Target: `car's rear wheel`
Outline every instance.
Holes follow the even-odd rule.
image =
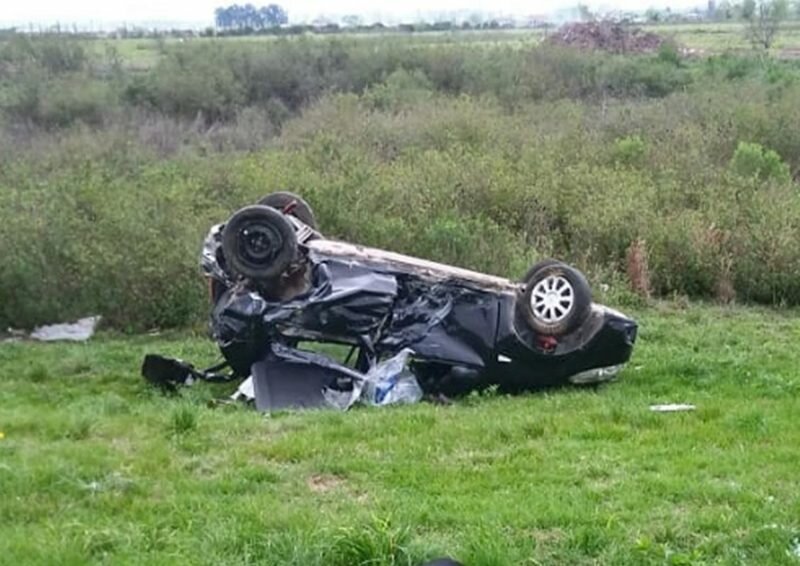
[[[535,266],[527,273],[525,281],[525,289],[518,299],[518,306],[531,328],[539,334],[554,336],[564,335],[574,330],[586,320],[591,311],[591,293],[589,285],[582,273],[566,264],[553,260],[547,260]]]
[[[232,270],[233,274],[257,280],[272,279],[284,273],[295,257],[297,250],[297,241],[294,229],[290,222],[275,208],[262,205],[252,205],[239,210],[227,221],[222,234],[222,249],[228,267]]]
[[[308,203],[300,196],[290,192],[281,191],[268,194],[260,200],[258,204],[271,207],[285,213],[293,216],[311,228],[317,230],[317,223],[312,209]]]

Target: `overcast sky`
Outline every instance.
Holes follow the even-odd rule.
[[[126,22],[132,23],[167,21],[197,24],[212,24],[214,7],[235,3],[264,5],[276,0],[14,0],[0,0],[0,25],[35,23],[40,24],[60,23],[81,25]],[[524,15],[533,14],[546,14],[558,9],[575,6],[580,0],[339,0],[334,2],[318,0],[277,0],[287,10],[291,21],[307,21],[321,14],[333,15],[358,14],[370,18],[389,20],[412,20],[417,17],[428,16],[463,10]],[[702,0],[590,0],[585,2],[590,6],[635,10],[658,7],[686,8],[704,4]]]

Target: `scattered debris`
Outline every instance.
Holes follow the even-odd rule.
[[[395,404],[413,404],[419,402],[424,395],[414,375],[407,366],[414,351],[406,348],[393,357],[377,365],[366,373],[363,393],[361,398],[364,402],[371,405],[380,406]]]
[[[7,328],[5,334],[0,334],[0,343],[14,343],[29,339],[46,342],[57,341],[68,341],[83,342],[89,340],[94,334],[102,316],[89,316],[70,323],[63,323],[48,325],[37,327],[29,334],[23,330],[12,328]]]
[[[203,370],[198,370],[191,364],[182,360],[153,354],[147,354],[144,359],[141,370],[142,376],[153,385],[171,393],[180,385],[190,385],[197,380],[219,383],[229,382],[237,378],[216,372],[227,367],[227,363],[223,362]]]
[[[581,49],[600,50],[616,53],[626,53],[637,52],[642,53],[658,51],[667,41],[664,37],[652,32],[645,32],[640,28],[617,22],[607,21],[598,21],[596,22],[574,23],[567,24],[561,27],[547,39],[548,43],[555,45],[574,47]]]
[[[510,393],[569,383],[572,375],[582,384],[608,381],[629,360],[636,338],[637,324],[623,314],[592,302],[591,291],[583,273],[562,262],[548,258],[533,265],[520,282],[423,259],[325,238],[317,229],[314,214],[303,198],[284,192],[270,194],[255,205],[246,206],[210,230],[201,250],[201,265],[209,281],[212,334],[232,372],[227,377],[209,374],[219,368],[200,371],[183,362],[149,354],[141,371],[150,382],[170,390],[198,379],[245,380],[231,399],[254,399],[257,410],[334,407],[344,411],[357,402],[378,406],[421,401],[423,394],[453,397],[492,387]],[[307,343],[337,344],[351,350],[344,360],[323,353],[305,350]]]
[[[696,405],[686,404],[659,404],[657,405],[651,405],[650,410],[654,412],[673,412],[692,411],[696,409]]]
[[[247,402],[255,400],[255,394],[252,374],[251,376],[249,376],[241,383],[237,389],[229,398],[233,401],[243,401]]]
[[[407,367],[413,352],[409,349],[405,349],[388,359],[378,363],[363,374],[323,355],[273,344],[271,355],[253,365],[252,382],[256,406],[259,410],[270,411],[288,408],[307,408],[332,407],[345,411],[358,402],[376,406],[395,404],[416,403],[422,399],[423,393],[415,377]]]
[[[90,316],[71,323],[63,323],[36,327],[29,337],[34,340],[47,342],[54,341],[72,341],[81,342],[86,341],[92,337],[101,318],[100,316]]]
[[[617,365],[601,368],[597,368],[584,371],[574,375],[569,378],[570,383],[578,385],[583,384],[595,384],[610,381],[616,378],[619,373],[625,366],[625,364],[617,364]]]

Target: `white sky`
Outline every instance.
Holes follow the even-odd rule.
[[[49,24],[57,23],[87,25],[109,23],[178,22],[190,24],[212,24],[214,9],[220,5],[253,3],[258,6],[267,4],[275,0],[0,0],[0,25]],[[318,0],[277,0],[289,12],[290,21],[310,20],[319,15],[359,14],[368,18],[411,21],[420,16],[432,16],[460,11],[476,11],[519,15],[546,14],[562,8],[569,8],[578,4],[580,0],[340,0],[334,2]],[[595,8],[600,6],[611,9],[642,10],[652,7],[680,9],[706,4],[704,0],[589,0],[584,3]]]

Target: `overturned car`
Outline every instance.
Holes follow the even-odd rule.
[[[631,355],[637,332],[636,323],[620,313],[592,302],[589,284],[579,271],[561,262],[547,259],[533,266],[519,282],[400,254],[327,239],[319,232],[311,208],[301,197],[288,193],[272,193],[257,204],[240,209],[225,222],[212,228],[203,246],[202,267],[208,279],[212,305],[211,332],[236,377],[251,376],[257,408],[266,410],[289,406],[351,405],[368,387],[372,401],[381,402],[409,377],[420,394],[449,397],[492,386],[508,393],[563,384],[597,383],[614,377]],[[331,356],[304,348],[309,341],[345,345],[327,350]],[[340,360],[333,356],[335,350],[350,352]]]

